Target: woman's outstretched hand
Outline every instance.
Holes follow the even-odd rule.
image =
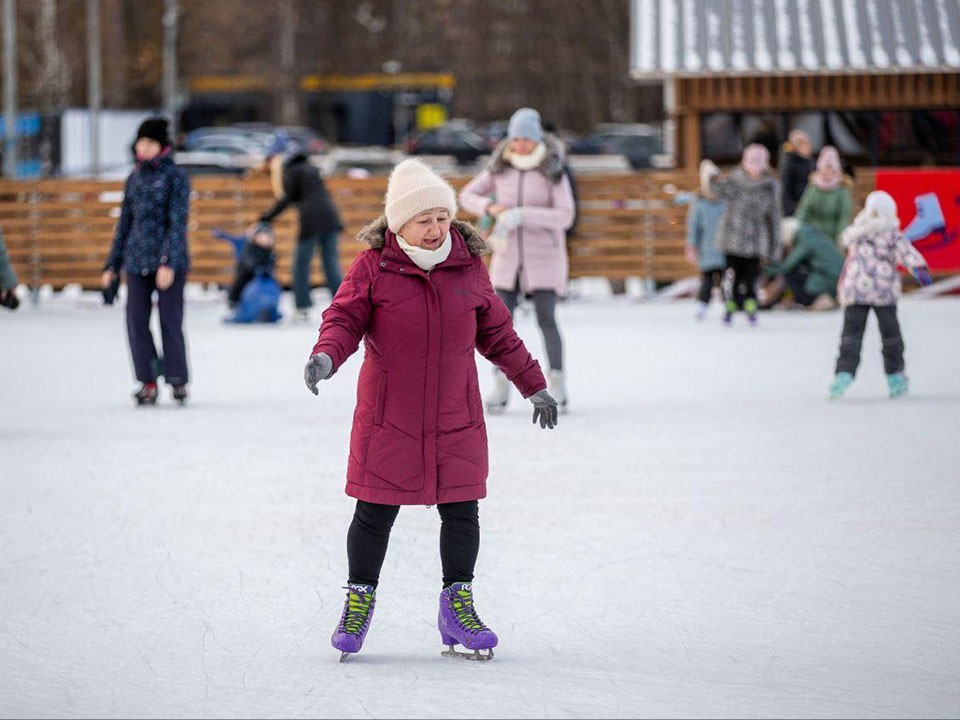
[[[320,381],[328,378],[331,374],[333,369],[332,360],[327,354],[322,352],[311,356],[306,365],[304,371],[304,377],[305,383],[308,388],[314,395],[318,395],[318,390],[317,385]]]
[[[553,429],[558,423],[558,402],[544,389],[536,393],[529,398],[534,405],[533,418],[533,424],[539,423],[542,429],[548,428]]]

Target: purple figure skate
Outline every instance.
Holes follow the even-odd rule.
[[[348,591],[340,621],[331,638],[331,643],[334,648],[341,651],[340,663],[344,661],[352,654],[356,653],[361,649],[373,615],[375,604],[375,587],[367,585],[351,584],[344,588]]]
[[[493,659],[493,649],[498,643],[497,635],[481,621],[474,606],[471,583],[455,583],[442,591],[439,604],[438,626],[443,644],[449,648],[441,652],[443,656],[482,661]],[[454,647],[458,643],[473,653],[458,652]],[[479,650],[488,650],[484,655]]]

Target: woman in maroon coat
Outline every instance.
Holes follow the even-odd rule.
[[[305,382],[316,395],[319,381],[331,377],[364,341],[364,360],[360,372],[348,463],[346,493],[358,501],[348,535],[349,585],[343,615],[331,641],[343,657],[360,649],[372,616],[376,589],[392,526],[401,505],[437,505],[441,518],[441,558],[444,574],[438,622],[443,642],[452,647],[456,643],[476,652],[496,646],[496,635],[480,621],[473,606],[471,584],[479,546],[478,500],[486,496],[487,440],[475,361],[475,349],[500,368],[534,407],[534,422],[551,429],[557,423],[557,408],[540,368],[513,329],[509,311],[494,290],[480,256],[488,251],[484,242],[469,224],[453,221],[457,208],[453,188],[420,161],[408,158],[390,174],[383,216],[363,230],[358,237],[371,246],[356,259],[323,317],[318,340],[305,369]]]

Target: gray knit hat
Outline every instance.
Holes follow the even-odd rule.
[[[389,177],[385,201],[385,212],[389,229],[397,234],[407,221],[422,212],[436,208],[448,209],[452,220],[457,211],[456,195],[452,187],[441,177],[423,162],[415,158],[408,158],[395,166]]]
[[[539,113],[535,110],[531,108],[520,108],[511,117],[509,121],[507,135],[508,139],[524,138],[537,142],[541,141],[543,136],[541,122]]]

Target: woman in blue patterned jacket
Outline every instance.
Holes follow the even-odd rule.
[[[161,374],[172,387],[174,399],[183,404],[187,396],[188,371],[183,331],[184,285],[190,265],[186,234],[190,189],[189,176],[173,162],[167,119],[157,117],[147,119],[140,125],[134,147],[137,165],[126,180],[121,215],[102,277],[103,288],[108,288],[124,271],[127,287],[126,322],[135,374],[142,387],[133,395],[138,404],[155,404],[158,395],[157,380]],[[150,328],[154,292],[157,292],[163,353],[163,360],[158,353]]]

